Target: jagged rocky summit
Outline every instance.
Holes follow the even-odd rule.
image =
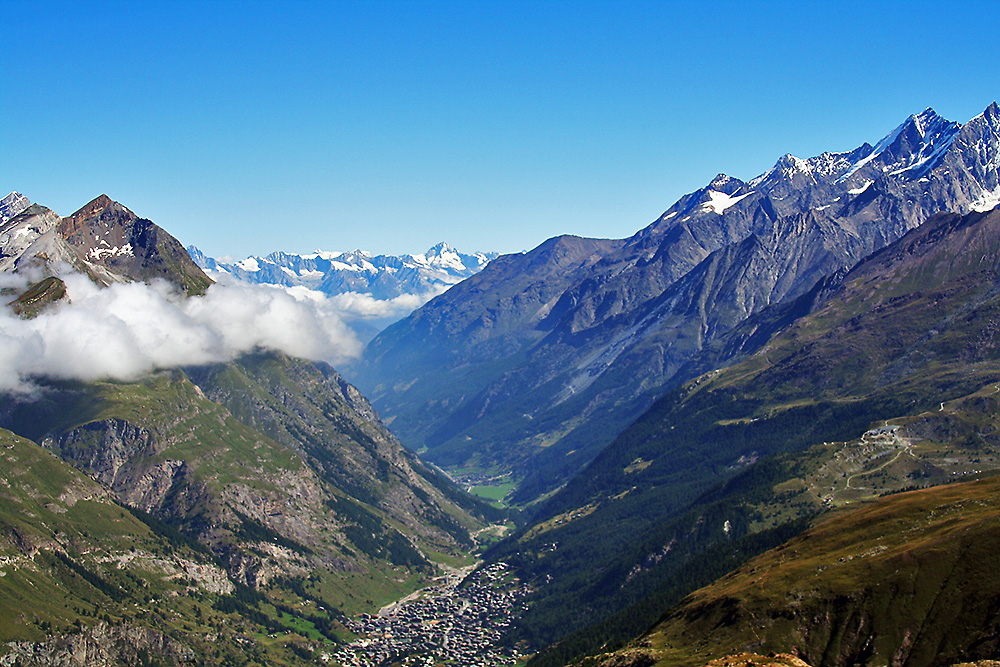
[[[167,280],[185,293],[194,294],[204,292],[212,282],[192,260],[178,241],[151,221],[139,217],[121,204],[102,194],[70,216],[63,218],[44,206],[29,204],[0,226],[0,272],[33,272],[56,278],[62,270],[70,270],[85,274],[100,284],[118,283],[159,279]]]
[[[15,191],[0,199],[0,224],[4,224],[11,218],[17,215],[30,205],[28,198]]]

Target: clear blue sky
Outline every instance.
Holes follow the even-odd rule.
[[[931,106],[944,116],[964,123],[1000,96],[995,37],[1000,11],[998,2],[432,2],[182,2],[58,2],[6,0],[1,7],[0,190],[18,190],[65,216],[103,192],[213,256],[362,248],[378,253],[421,252],[442,239],[463,250],[521,251],[559,233],[622,238],[647,225],[681,195],[705,185],[718,171],[747,179],[767,170],[783,152],[804,157],[875,141],[910,115]]]

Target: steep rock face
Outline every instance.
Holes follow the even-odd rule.
[[[369,345],[356,379],[409,447],[427,447],[426,458],[448,466],[494,465],[525,478],[516,500],[530,502],[571,476],[668,387],[687,378],[677,372],[707,344],[761,309],[803,295],[820,277],[849,266],[941,211],[967,211],[986,205],[996,185],[1000,122],[995,104],[963,126],[942,119],[930,109],[911,117],[875,146],[865,144],[847,153],[828,153],[806,160],[784,155],[771,170],[748,182],[720,174],[707,187],[681,198],[660,219],[628,240],[598,242],[588,261],[571,269],[545,263],[545,244],[530,254],[496,261],[466,287],[462,284],[387,330]],[[545,301],[538,300],[528,284],[510,279],[520,275],[558,275],[545,284]],[[436,313],[447,313],[460,324],[435,327]],[[505,295],[502,325],[497,326],[497,294]]]
[[[94,421],[46,439],[43,444],[114,491],[121,502],[147,511],[181,520],[198,505],[197,483],[191,478],[191,470],[183,460],[158,457],[167,446],[167,442],[150,429],[141,427],[119,418]]]
[[[20,641],[7,644],[8,653],[0,658],[0,667],[109,667],[128,664],[143,664],[151,659],[168,664],[178,664],[194,660],[194,653],[189,647],[150,628],[128,625],[111,626],[105,623],[98,623],[77,634],[60,635],[41,642]]]

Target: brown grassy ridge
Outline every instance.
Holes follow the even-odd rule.
[[[782,546],[757,557],[733,573],[683,599],[644,639],[621,652],[584,662],[594,665],[611,664],[629,652],[646,654],[645,665],[695,666],[744,652],[790,654],[816,667],[862,664],[929,667],[997,657],[1000,642],[1000,478],[995,478],[900,494],[828,520]]]

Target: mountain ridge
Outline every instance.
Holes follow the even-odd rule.
[[[451,471],[493,469],[520,483],[512,498],[516,504],[530,504],[567,480],[666,389],[689,378],[678,374],[693,354],[761,308],[805,294],[820,277],[850,266],[942,210],[968,211],[986,202],[998,181],[998,109],[995,103],[963,126],[943,119],[930,109],[912,116],[874,145],[865,143],[850,152],[825,153],[805,161],[786,154],[768,171],[747,182],[720,173],[705,187],[682,197],[654,222],[627,239],[604,243],[585,270],[559,276],[544,304],[518,297],[501,284],[517,263],[527,272],[532,253],[507,259],[508,270],[495,263],[476,276],[480,292],[452,290],[422,308],[470,323],[461,332],[430,328],[420,310],[383,332],[367,346],[361,364],[351,370],[353,380],[369,395],[406,444]],[[730,274],[731,279],[713,287],[716,299],[727,304],[725,311],[682,314],[683,301],[669,302],[664,295],[680,288],[702,262],[717,263],[724,256],[711,254],[752,237],[772,238],[777,230],[785,230],[775,258],[759,255],[759,271],[774,276],[769,285],[757,285],[753,276],[738,277],[736,264],[722,272],[702,267],[702,276]],[[509,299],[511,331],[495,326],[496,297],[488,296],[491,280]],[[545,305],[546,317],[531,319]]]
[[[521,620],[520,637],[543,634],[545,644],[572,626],[579,628],[562,649],[536,658],[536,665],[564,664],[575,645],[598,649],[601,637],[615,636],[615,625],[650,623],[685,591],[682,574],[702,557],[719,560],[752,536],[760,546],[768,535],[829,511],[917,485],[935,485],[1000,469],[1000,440],[996,436],[996,388],[1000,378],[995,324],[1000,298],[1000,210],[985,213],[939,214],[802,299],[802,303],[776,307],[798,309],[797,317],[757,344],[751,354],[732,366],[718,368],[666,393],[577,476],[542,506],[529,524],[491,555],[521,565],[523,575],[538,586],[536,603]],[[583,614],[609,625],[599,632],[578,625]],[[631,544],[628,554],[608,548],[609,544]],[[603,610],[618,610],[614,623]],[[548,557],[556,544],[559,558]]]
[[[238,261],[222,262],[207,256],[193,245],[186,249],[202,268],[232,275],[247,282],[306,287],[330,295],[351,292],[368,294],[381,301],[405,295],[433,295],[480,270],[495,257],[496,253],[461,254],[444,241],[417,255],[407,254],[396,256],[376,255],[360,250],[345,252],[316,251],[307,254],[275,252],[263,257],[253,256]]]

